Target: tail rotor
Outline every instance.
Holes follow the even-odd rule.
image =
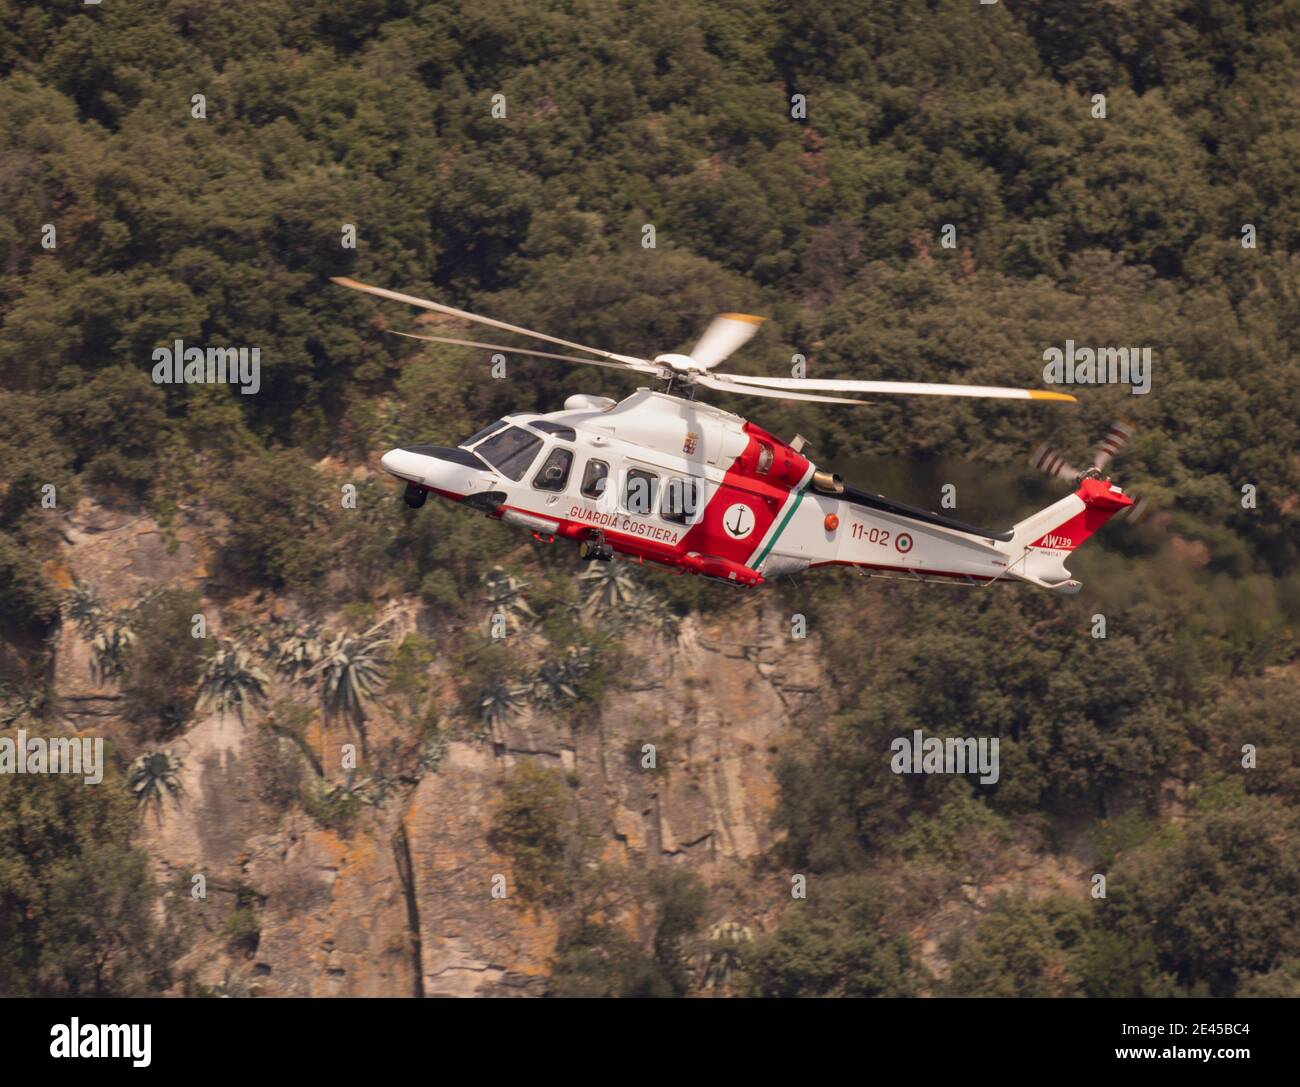
[[[1103,471],[1119,453],[1136,432],[1136,426],[1127,420],[1115,420],[1096,448],[1090,466],[1082,471],[1074,467],[1060,454],[1046,445],[1041,445],[1034,450],[1028,461],[1032,467],[1054,479],[1063,479],[1076,484],[1084,478],[1102,478]],[[1149,503],[1139,496],[1130,494],[1134,504],[1117,513],[1116,517],[1134,523],[1141,521],[1149,512]]]

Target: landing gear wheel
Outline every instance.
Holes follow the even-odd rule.
[[[584,539],[580,545],[580,554],[583,559],[589,561],[610,561],[613,556],[612,547],[607,543],[602,535],[598,535],[592,538]]]
[[[404,495],[404,500],[407,506],[414,509],[417,509],[423,506],[427,498],[427,492],[423,489],[414,484],[408,483]]]

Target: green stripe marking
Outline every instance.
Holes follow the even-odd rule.
[[[786,528],[800,504],[806,491],[806,484],[801,486],[781,523],[756,560],[751,563],[751,569],[757,570],[771,551],[773,547]]]

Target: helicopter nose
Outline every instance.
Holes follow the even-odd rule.
[[[492,477],[484,463],[472,454],[462,449],[425,445],[416,445],[389,450],[381,459],[382,468],[399,479],[433,489],[449,497],[460,497],[479,490],[491,482]]]
[[[388,451],[381,459],[381,465],[384,470],[400,479],[412,482],[423,483],[430,457],[412,452],[406,449],[399,448]]]

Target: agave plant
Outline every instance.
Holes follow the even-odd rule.
[[[421,771],[436,772],[444,759],[447,751],[447,735],[440,731],[429,735],[420,745],[417,757],[417,766]]]
[[[215,706],[221,716],[233,708],[243,725],[246,706],[265,704],[269,679],[241,645],[223,642],[205,668],[199,690],[198,706],[201,711]]]
[[[752,930],[735,922],[723,922],[712,927],[709,932],[710,946],[704,956],[702,972],[702,986],[711,989],[725,988],[740,961],[742,947],[753,940]]]
[[[584,595],[581,611],[585,615],[598,614],[629,609],[637,603],[640,595],[640,588],[623,563],[612,561],[608,562],[593,562],[579,578]]]
[[[353,768],[347,771],[343,781],[330,784],[324,788],[324,796],[331,801],[355,800],[360,803],[373,806],[377,801],[375,784],[371,779],[359,776],[357,769]]]
[[[177,796],[182,790],[179,774],[182,764],[182,760],[167,749],[142,754],[133,761],[129,769],[127,784],[136,801],[137,807],[143,808],[152,802],[160,811],[165,795]]]
[[[99,627],[91,642],[92,657],[90,666],[92,674],[101,684],[124,674],[131,650],[136,640],[135,635],[124,616],[117,615],[107,624]]]
[[[93,585],[75,579],[73,587],[64,595],[63,610],[66,617],[74,623],[83,637],[90,638],[99,630],[107,611],[97,590]]]
[[[631,619],[639,626],[652,631],[659,636],[669,640],[676,640],[680,619],[662,599],[649,592],[644,592],[633,606]]]
[[[270,649],[274,667],[292,683],[305,683],[325,654],[326,649],[315,628],[292,628],[287,633],[272,639]]]
[[[382,798],[376,796],[376,783],[369,778],[360,776],[354,767],[348,770],[343,780],[334,782],[316,781],[313,791],[317,802],[313,805],[315,816],[327,825],[338,826],[349,823],[358,805],[375,806]]]
[[[570,646],[562,656],[545,661],[539,669],[533,684],[533,697],[538,704],[551,706],[574,700],[578,697],[576,685],[591,669],[593,662],[590,647]]]
[[[490,728],[504,722],[509,717],[519,714],[522,710],[527,689],[512,685],[502,678],[498,677],[491,680],[480,694],[479,707],[482,722]]]
[[[489,606],[488,623],[490,627],[497,615],[503,616],[508,630],[522,630],[539,618],[528,603],[525,595],[527,584],[512,575],[499,565],[483,576],[484,599]]]
[[[577,694],[564,660],[546,660],[539,669],[533,684],[533,698],[539,705],[551,706],[576,699]]]
[[[380,623],[360,635],[340,634],[327,645],[320,660],[308,674],[322,677],[322,695],[327,713],[344,718],[359,728],[365,722],[364,703],[375,696],[386,675],[387,663],[380,651],[390,640],[379,636],[384,623]]]

